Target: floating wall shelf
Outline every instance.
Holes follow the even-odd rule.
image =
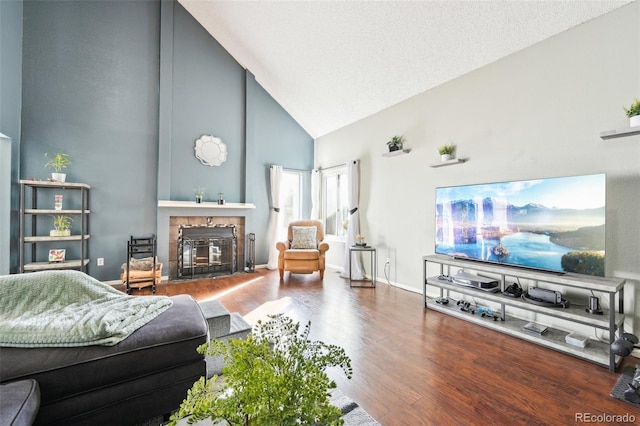
[[[393,157],[401,155],[407,154],[412,150],[410,149],[401,149],[403,150],[399,150],[383,153],[382,155],[385,157]]]
[[[463,159],[450,159],[452,160],[443,161],[436,163],[431,164],[430,167],[437,168],[435,167],[440,167],[452,165],[464,163],[467,160]]]
[[[608,139],[638,135],[640,134],[640,126],[636,126],[632,127],[629,127],[611,130],[601,132],[600,135],[601,139]]]

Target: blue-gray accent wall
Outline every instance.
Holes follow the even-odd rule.
[[[44,154],[61,148],[71,155],[73,163],[67,170],[68,181],[85,182],[92,186],[89,255],[91,259],[90,274],[102,280],[116,280],[126,256],[126,243],[130,235],[144,235],[156,232],[157,199],[192,200],[196,186],[207,187],[207,196],[213,199],[222,191],[229,202],[254,202],[256,207],[247,218],[246,231],[257,233],[257,264],[266,263],[268,256],[265,227],[269,216],[267,164],[278,163],[286,168],[309,169],[313,166],[313,140],[207,32],[176,1],[104,2],[65,1],[61,2],[24,2],[24,41],[23,39],[21,178],[46,178],[50,171],[44,168]],[[203,166],[194,156],[194,142],[201,134],[212,134],[221,138],[228,146],[228,160],[219,167]],[[105,267],[97,267],[94,260],[99,257],[105,258]]]
[[[194,200],[196,187],[206,188],[204,201],[217,200],[217,193],[222,192],[229,201],[244,202],[245,139],[244,134],[244,70],[179,3],[174,3],[174,24],[172,28],[163,27],[163,31],[173,31],[173,71],[172,100],[171,167],[172,173],[170,196],[172,200]],[[202,135],[213,135],[220,138],[227,147],[227,160],[220,166],[203,166],[194,154],[194,143]]]

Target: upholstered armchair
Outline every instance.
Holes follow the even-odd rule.
[[[324,234],[323,223],[318,220],[300,220],[289,223],[287,237],[287,241],[277,243],[275,247],[279,250],[278,267],[281,280],[284,276],[284,271],[288,271],[291,273],[301,273],[308,274],[319,270],[320,279],[323,279],[325,267],[325,254],[329,247],[327,243],[323,242]]]

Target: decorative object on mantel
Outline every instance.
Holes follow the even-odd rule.
[[[391,138],[387,143],[389,150],[389,152],[398,151],[403,149],[404,138],[401,136],[396,135]]]
[[[218,205],[223,205],[225,204],[224,195],[222,192],[219,192],[218,195],[218,199],[217,201]]]
[[[203,135],[198,139],[196,140],[194,149],[196,158],[204,165],[211,166],[220,166],[227,158],[227,148],[220,138],[209,135]]]
[[[631,104],[629,108],[623,107],[625,112],[630,120],[630,127],[640,126],[640,99],[636,98],[634,102]]]
[[[51,180],[59,182],[65,182],[66,178],[66,174],[61,172],[71,164],[68,154],[64,153],[60,148],[55,154],[45,153],[45,157],[50,159],[45,165],[46,168],[52,168],[53,170]]]
[[[205,188],[199,187],[195,190],[195,202],[198,204],[202,203],[203,197],[205,193]]]
[[[441,157],[441,161],[443,162],[448,161],[454,158],[455,146],[456,145],[450,144],[449,144],[438,147],[438,151]]]

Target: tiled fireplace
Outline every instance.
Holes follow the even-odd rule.
[[[248,260],[250,264],[256,255],[245,255],[245,248],[252,250],[252,242],[255,238],[255,234],[249,233],[247,242],[244,241],[247,237],[245,229],[247,223],[251,224],[251,216],[255,205],[251,203],[232,203],[228,202],[223,205],[219,205],[214,202],[206,202],[159,200],[157,220],[158,254],[159,260],[169,267],[165,268],[170,280],[178,279],[177,269],[178,265],[178,255],[177,242],[180,225],[200,226],[223,225],[235,225],[237,238],[236,245],[236,261],[237,271],[244,271]]]

